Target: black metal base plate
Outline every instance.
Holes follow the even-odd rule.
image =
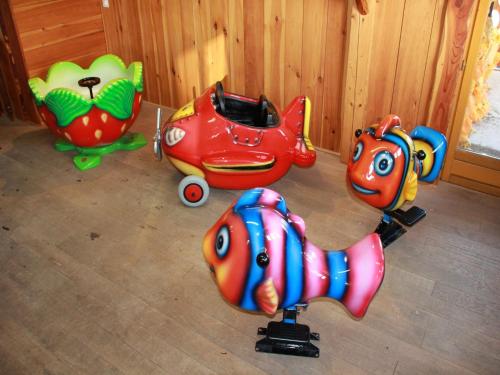
[[[319,358],[319,348],[309,342],[312,340],[319,340],[319,334],[311,332],[307,325],[286,323],[273,321],[268,323],[267,329],[259,327],[258,334],[267,336],[256,343],[255,350],[261,352],[274,353]]]
[[[384,249],[400,237],[405,233],[406,233],[406,229],[403,228],[401,224],[400,224],[394,220],[387,222],[382,219],[375,231],[379,235]]]
[[[423,209],[416,206],[412,206],[411,208],[406,211],[399,209],[389,213],[390,215],[401,223],[406,226],[412,226],[421,220],[426,216],[426,211]]]

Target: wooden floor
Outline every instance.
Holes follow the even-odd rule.
[[[350,318],[340,304],[328,301],[315,301],[299,319],[321,333],[319,360],[255,353],[256,327],[267,325],[268,317],[238,312],[222,300],[201,254],[201,241],[205,232],[239,193],[214,189],[205,207],[189,210],[177,199],[177,185],[182,176],[166,162],[154,162],[150,145],[136,152],[118,152],[105,158],[101,167],[81,173],[72,166],[71,155],[58,153],[51,146],[52,139],[47,130],[23,124],[12,124],[2,120],[0,133],[0,374],[138,374],[219,373],[238,374],[281,373],[302,374],[441,374],[500,374],[500,199],[444,183],[434,186],[421,186],[415,203],[428,209],[428,217],[386,250],[386,272],[384,281],[364,320],[356,321]],[[303,170],[294,167],[286,177],[272,186],[286,197],[290,210],[306,219],[308,238],[323,248],[344,248],[373,230],[380,214],[349,195],[344,182],[345,166],[333,155],[319,152],[317,166]],[[146,103],[135,127],[151,139],[154,132],[154,107]]]

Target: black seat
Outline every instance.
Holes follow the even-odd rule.
[[[265,95],[261,95],[258,101],[247,100],[225,95],[223,87],[221,82],[217,82],[212,100],[215,107],[216,112],[228,119],[243,125],[258,127],[262,128],[276,126],[278,123],[279,116],[276,111],[275,107],[270,103]]]
[[[258,103],[256,112],[255,125],[258,126],[267,126],[268,122],[269,107],[269,103],[265,95],[261,95],[259,98],[259,102]]]

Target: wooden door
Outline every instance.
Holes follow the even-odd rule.
[[[474,189],[500,196],[500,117],[492,119],[488,114],[487,106],[494,111],[496,106],[500,112],[500,95],[497,101],[491,96],[497,92],[500,94],[500,70],[494,71],[495,64],[488,56],[495,55],[498,51],[498,46],[489,46],[488,38],[495,33],[496,37],[500,38],[500,31],[491,28],[496,26],[492,20],[493,12],[492,0],[479,0],[478,10],[472,33],[470,46],[466,61],[466,65],[460,90],[454,119],[449,134],[449,148],[442,178],[448,181]],[[495,81],[488,84],[486,80],[494,77]],[[491,65],[488,69],[487,64]]]

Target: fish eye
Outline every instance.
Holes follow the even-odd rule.
[[[215,248],[217,255],[219,258],[223,258],[226,256],[229,249],[230,241],[229,231],[227,226],[222,226],[219,230],[216,237],[215,244]]]
[[[256,260],[257,264],[262,268],[264,268],[268,266],[270,261],[269,256],[264,250],[263,252],[261,252],[257,255]]]
[[[374,164],[374,169],[376,173],[380,176],[385,176],[389,174],[392,170],[394,166],[394,158],[392,154],[387,151],[383,151],[378,153],[375,157]]]
[[[353,162],[356,162],[360,157],[363,150],[363,144],[362,142],[358,142],[355,147],[353,154]]]

